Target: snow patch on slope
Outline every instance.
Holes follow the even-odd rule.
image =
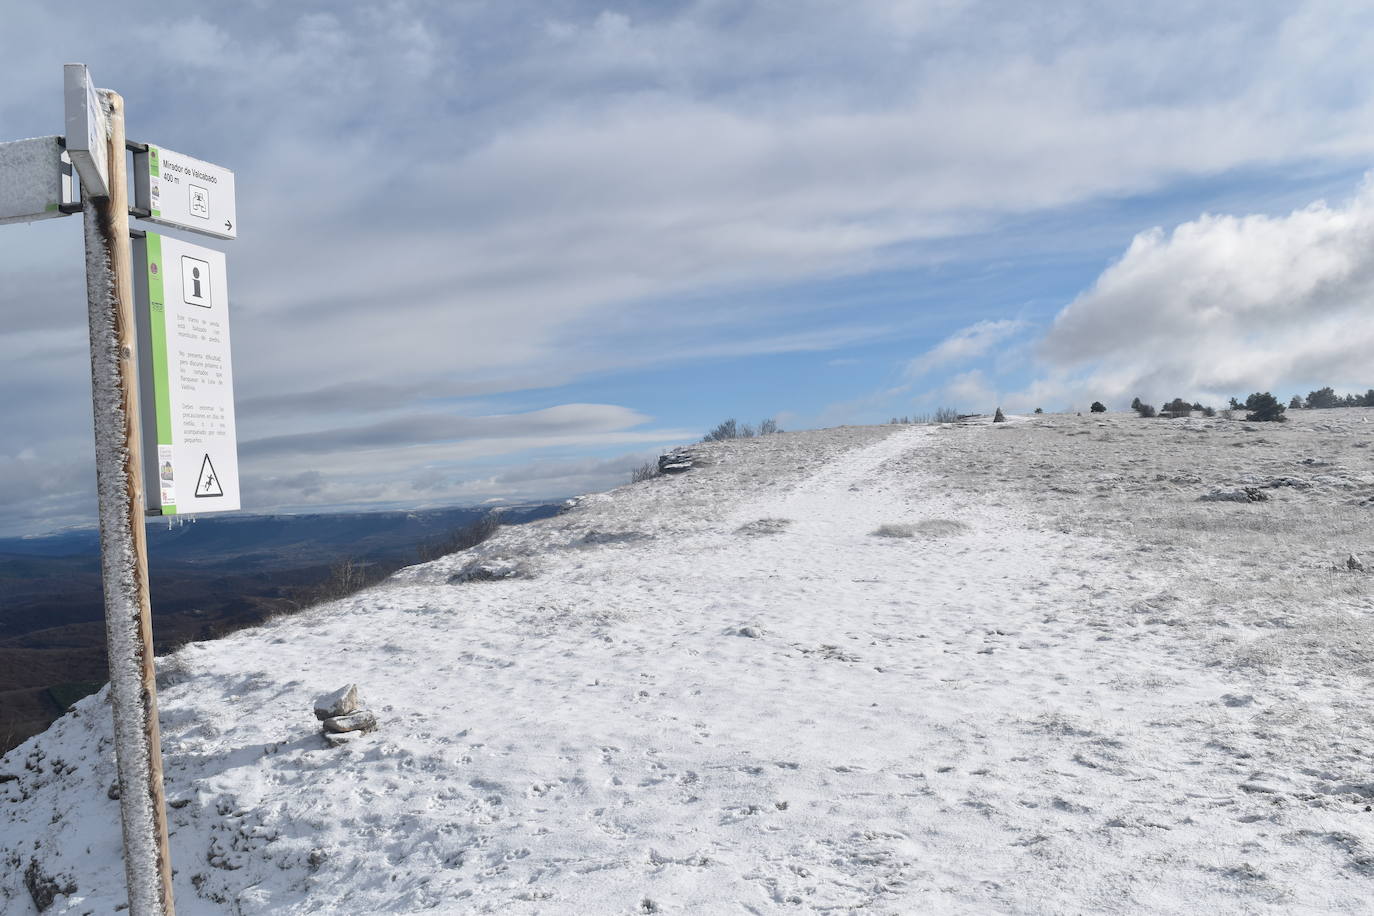
[[[871,909],[878,912],[1275,912],[1361,908],[1373,889],[1365,851],[1374,834],[1350,809],[1305,803],[1304,752],[1288,747],[1283,716],[1265,719],[1273,738],[1257,755],[1249,735],[1269,702],[1241,668],[1216,664],[1213,645],[1181,637],[1168,621],[1197,611],[1162,566],[1140,562],[1125,533],[1069,531],[990,476],[980,487],[950,487],[932,471],[939,450],[960,442],[985,455],[1009,436],[988,428],[879,427],[789,434],[709,445],[710,466],[583,499],[570,514],[506,530],[474,550],[406,570],[362,594],[219,641],[189,646],[163,662],[162,725],[181,912],[766,912]],[[0,858],[75,881],[51,912],[109,911],[123,899],[108,709],[101,694],[0,762]],[[382,725],[336,749],[324,746],[310,705],[317,694],[356,680]],[[527,575],[495,581],[450,581],[472,561],[521,563]],[[0,881],[0,910],[23,914],[30,901],[19,872],[8,864]],[[940,536],[873,537],[882,525],[941,531]]]

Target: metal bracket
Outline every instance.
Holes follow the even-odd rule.
[[[151,216],[151,209],[131,205],[128,209],[130,215],[138,218],[145,219]]]
[[[138,153],[148,152],[149,144],[134,141],[126,139],[125,146],[126,151]]]

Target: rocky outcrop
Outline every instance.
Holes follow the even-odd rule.
[[[696,466],[698,456],[688,449],[675,449],[659,457],[658,466],[660,473],[669,474],[681,473],[689,470]]]
[[[1265,501],[1270,497],[1258,487],[1245,487],[1237,490],[1215,490],[1200,497],[1199,501],[1210,502],[1239,502],[1243,503]]]

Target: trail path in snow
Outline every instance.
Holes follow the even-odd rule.
[[[1293,802],[1305,759],[1278,728],[1264,763],[1242,747],[1254,709],[1250,686],[1169,621],[1189,612],[1162,570],[1141,566],[1129,541],[1062,533],[990,479],[985,493],[952,492],[927,468],[940,434],[924,427],[791,434],[707,448],[714,465],[588,499],[566,516],[506,531],[477,550],[404,571],[381,587],[258,631],[184,649],[167,667],[177,681],[163,692],[163,727],[182,913],[369,912],[635,913],[646,912],[1126,913],[1359,911],[1374,891],[1364,854],[1370,816]],[[34,764],[11,783],[1,851],[22,868],[39,838],[45,875],[72,876],[79,890],[59,898],[54,912],[108,911],[119,878],[105,706],[94,700],[6,759],[6,772]],[[309,710],[312,698],[355,679],[384,725],[340,749],[323,748]],[[474,559],[523,565],[529,577],[452,585],[449,578]],[[4,912],[26,913],[17,877],[0,884]]]

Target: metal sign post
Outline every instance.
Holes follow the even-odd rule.
[[[139,417],[138,363],[128,213],[123,99],[115,92],[100,92],[108,123],[108,196],[96,199],[82,181],[98,496],[108,657],[129,906],[132,916],[173,915],[174,910],[157,707],[149,593]]]
[[[126,878],[131,916],[175,916],[158,721],[144,514],[184,514],[238,509],[239,493],[229,342],[227,281],[224,254],[157,234],[141,234],[137,273],[132,259],[126,150],[136,151],[138,215],[167,225],[225,239],[236,237],[234,174],[225,168],[150,145],[126,143],[123,99],[115,92],[95,89],[83,63],[64,67],[65,136],[0,143],[0,223],[35,221],[72,213],[72,166],[80,177],[85,242],[102,577]],[[144,477],[144,441],[155,462]],[[149,404],[145,415],[140,409],[140,382]]]

